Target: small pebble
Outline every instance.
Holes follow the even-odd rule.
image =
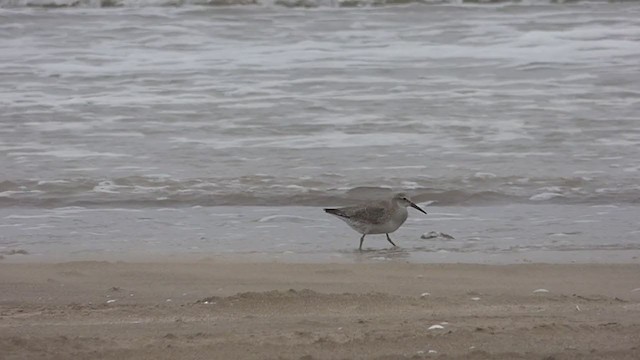
[[[437,325],[433,325],[428,328],[428,330],[444,329],[445,328],[441,325],[435,324]]]
[[[550,291],[546,289],[537,289],[532,292],[534,293],[547,293]]]

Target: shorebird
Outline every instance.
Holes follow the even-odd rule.
[[[393,196],[392,200],[386,201],[380,201],[367,203],[363,205],[339,208],[330,208],[324,209],[324,211],[339,218],[344,221],[353,229],[361,234],[359,250],[362,250],[362,246],[365,236],[369,234],[386,234],[387,239],[393,246],[397,245],[390,239],[389,234],[398,229],[406,220],[408,216],[408,212],[406,208],[410,206],[427,215],[427,213],[410,200],[404,193],[400,193]]]

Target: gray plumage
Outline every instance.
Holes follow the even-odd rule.
[[[414,203],[403,193],[395,194],[392,200],[372,202],[357,206],[329,209],[323,209],[328,213],[337,217],[344,221],[353,229],[361,234],[360,244],[359,249],[362,250],[362,246],[365,236],[369,234],[386,234],[387,240],[394,246],[396,246],[388,235],[398,229],[406,220],[408,216],[407,207],[410,206],[426,214],[427,213]]]

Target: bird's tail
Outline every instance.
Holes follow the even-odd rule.
[[[348,218],[344,212],[339,209],[325,208],[324,210],[326,213],[334,215],[340,217]]]

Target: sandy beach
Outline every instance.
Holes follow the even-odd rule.
[[[640,360],[640,93],[640,1],[575,0],[0,0],[0,333],[0,360],[385,359],[626,359]],[[359,252],[360,234],[322,209],[389,200],[402,191],[427,214],[412,210],[388,243],[380,218],[397,225],[401,216],[380,216],[380,210],[366,211],[373,226]]]
[[[640,357],[640,264],[596,265],[560,265],[538,264],[514,265],[413,264],[401,262],[347,264],[300,264],[210,259],[191,262],[73,262],[52,264],[0,263],[0,359],[338,359],[365,358],[369,359],[424,358],[451,359],[636,359]]]

